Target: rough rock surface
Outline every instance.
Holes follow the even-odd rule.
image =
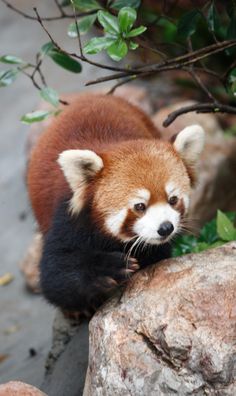
[[[189,255],[174,259],[167,260],[135,275],[123,296],[110,301],[95,315],[90,323],[90,342],[89,361],[84,396],[100,396],[131,395],[135,396],[190,395],[204,395],[231,396],[236,394],[236,241],[222,247],[206,251],[200,254]]]
[[[46,394],[41,392],[40,390],[28,384],[18,381],[10,381],[10,382],[0,385],[0,396],[46,396]]]

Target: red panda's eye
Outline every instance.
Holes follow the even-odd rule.
[[[143,203],[139,203],[134,205],[134,209],[138,212],[142,213],[143,212],[146,210],[146,205]]]
[[[177,196],[173,196],[169,198],[168,203],[172,206],[176,205],[178,201],[178,197]]]

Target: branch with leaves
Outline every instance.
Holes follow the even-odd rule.
[[[11,69],[0,72],[0,86],[6,86],[14,82],[17,76],[21,73],[30,78],[35,88],[39,90],[42,98],[50,103],[53,107],[52,112],[36,113],[30,113],[22,118],[23,122],[32,122],[42,120],[53,114],[57,114],[59,104],[65,104],[54,89],[47,86],[46,79],[42,71],[43,62],[46,56],[50,58],[58,65],[71,72],[78,73],[82,71],[81,63],[87,63],[101,69],[108,70],[110,74],[99,79],[88,81],[86,85],[98,84],[107,81],[118,80],[108,93],[113,93],[117,87],[132,81],[146,77],[174,71],[181,71],[190,77],[207,101],[180,109],[169,115],[163,125],[168,126],[180,115],[190,111],[205,112],[221,112],[236,114],[236,65],[235,61],[236,51],[236,8],[233,0],[218,5],[216,0],[211,0],[202,7],[183,11],[177,1],[170,7],[166,7],[166,1],[158,2],[153,9],[147,6],[145,0],[141,4],[141,0],[111,0],[107,1],[87,0],[54,0],[55,8],[60,14],[54,17],[41,17],[37,9],[33,9],[34,15],[26,13],[15,7],[5,0],[0,0],[15,12],[27,19],[33,19],[39,23],[49,38],[49,42],[43,45],[36,55],[36,62],[32,64],[13,56],[7,55],[0,57],[0,62],[14,65]],[[75,20],[68,25],[68,36],[78,40],[78,52],[69,52],[59,44],[45,25],[45,21],[57,20],[71,18]],[[135,58],[134,64],[122,63],[122,67],[115,65],[125,59],[130,52],[144,51],[155,60],[150,63],[144,62],[141,56]],[[90,56],[105,51],[113,63],[102,63],[92,60]],[[89,32],[94,25],[98,28],[99,36],[93,37],[83,44],[80,36]],[[211,84],[214,78],[214,85],[221,88],[217,91],[224,90],[224,95],[218,93]]]

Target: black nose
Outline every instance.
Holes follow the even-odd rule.
[[[164,222],[160,225],[160,227],[157,232],[158,232],[159,235],[163,237],[169,236],[173,231],[174,229],[174,227],[172,223],[168,221]]]

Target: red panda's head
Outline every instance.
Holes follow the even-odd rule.
[[[89,150],[68,150],[61,153],[58,160],[62,170],[73,192],[71,207],[73,213],[79,213],[89,198],[92,203],[91,208],[93,218],[104,232],[124,242],[137,238],[151,244],[158,244],[165,243],[181,229],[181,220],[187,212],[189,204],[189,198],[194,179],[194,168],[204,145],[204,132],[200,126],[195,125],[186,128],[179,133],[173,143],[166,142],[159,140],[140,140],[124,142],[110,147],[109,151],[99,154]]]

